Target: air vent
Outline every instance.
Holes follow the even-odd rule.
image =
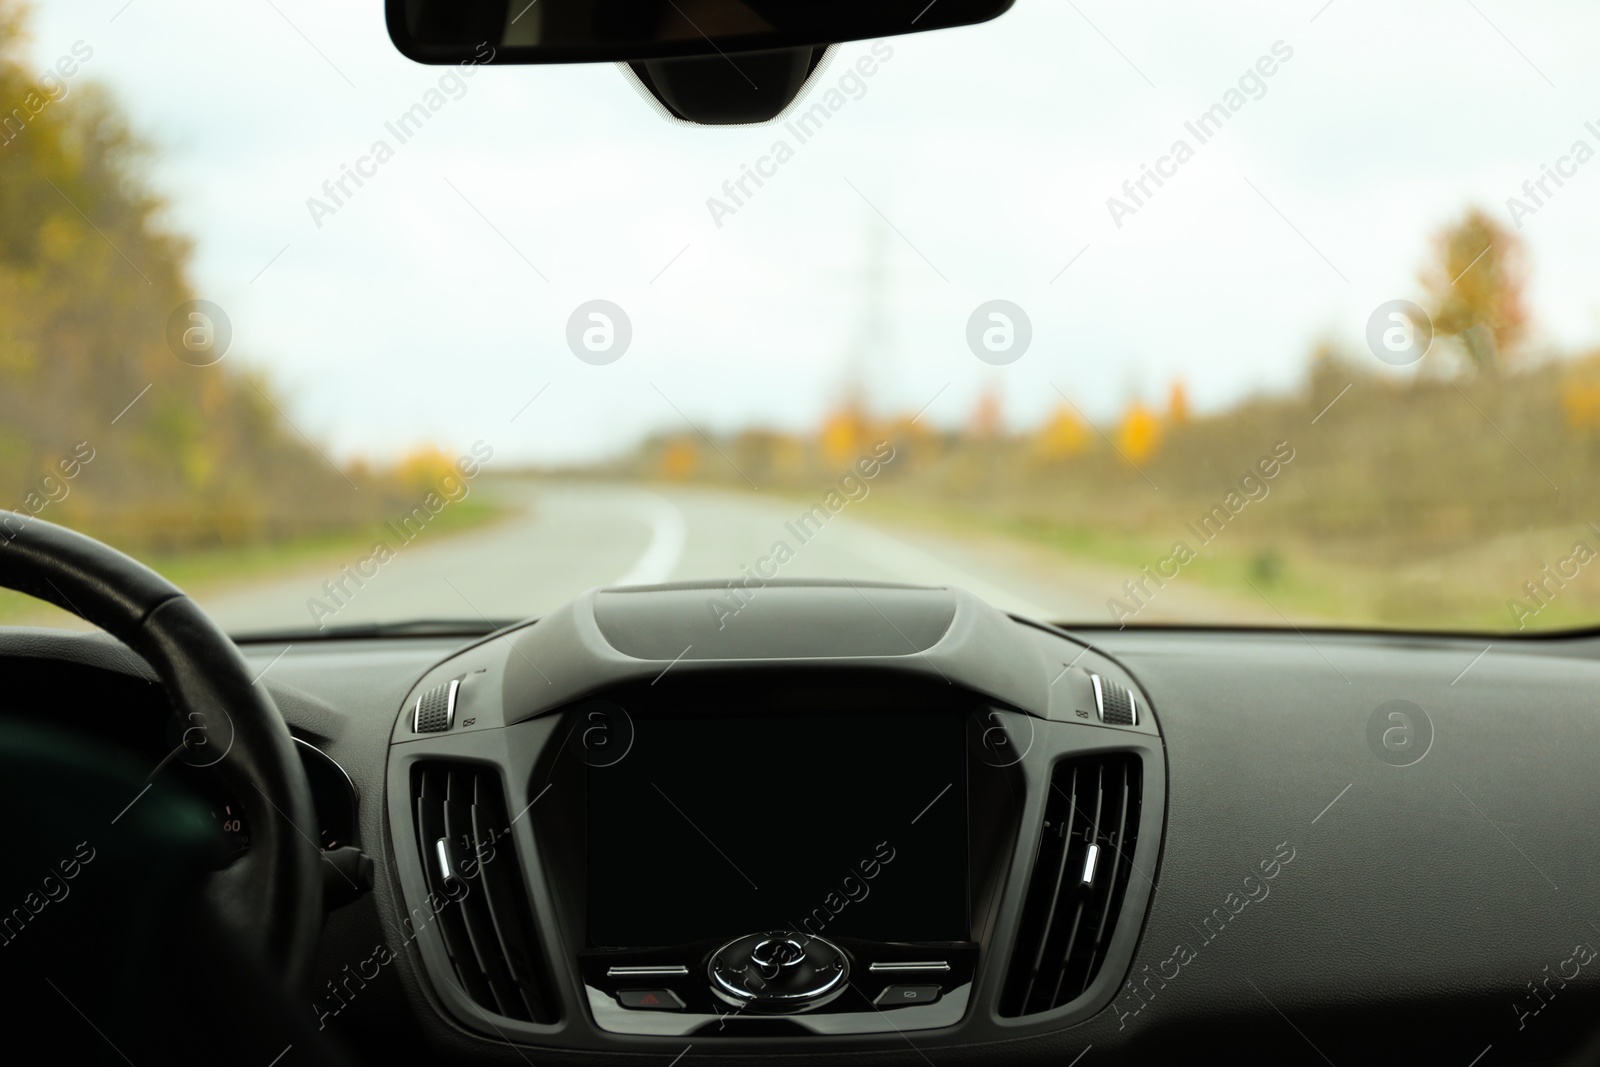
[[[1001,1006],[1002,1015],[1015,1016],[1034,1014],[1065,1005],[1083,994],[1100,970],[1117,922],[1130,876],[1141,807],[1141,762],[1137,754],[1112,754],[1064,761],[1053,768],[1045,818]]]
[[[413,710],[413,727],[415,733],[425,733],[446,731],[453,725],[456,702],[460,684],[460,680],[453,680],[446,684],[438,686],[419,695]]]
[[[1093,686],[1098,714],[1102,722],[1115,725],[1137,725],[1137,711],[1132,691],[1123,685],[1094,673],[1090,678]]]
[[[438,928],[448,953],[460,991],[485,1010],[511,1019],[539,1023],[553,1022],[555,1014],[545,996],[546,984],[536,947],[523,877],[513,846],[504,795],[495,770],[466,763],[431,761],[418,764],[412,774],[419,849],[429,890],[446,903],[438,912]]]

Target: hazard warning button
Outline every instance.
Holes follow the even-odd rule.
[[[662,989],[634,989],[618,991],[617,996],[618,1002],[622,1007],[631,1009],[676,1011],[684,1008],[684,1003],[672,990]]]

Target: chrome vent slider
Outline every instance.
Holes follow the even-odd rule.
[[[461,682],[457,679],[430,689],[419,695],[415,704],[413,714],[413,733],[445,732],[454,727],[458,693]]]
[[[1101,721],[1106,724],[1132,726],[1138,724],[1138,714],[1133,692],[1126,686],[1097,674],[1091,674],[1096,711]]]

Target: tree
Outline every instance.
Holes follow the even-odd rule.
[[[1163,435],[1163,428],[1159,415],[1135,399],[1123,416],[1116,430],[1117,447],[1131,463],[1138,465],[1150,458],[1159,450]]]
[[[1190,407],[1186,388],[1182,380],[1174,380],[1169,391],[1166,421],[1173,426],[1179,426],[1187,424],[1190,418]]]
[[[1036,435],[1034,445],[1036,453],[1046,461],[1060,461],[1085,452],[1091,444],[1091,430],[1068,404],[1061,404]]]
[[[1470,208],[1461,219],[1442,228],[1432,239],[1432,257],[1419,276],[1426,294],[1426,308],[1436,335],[1456,339],[1472,367],[1482,373],[1496,373],[1514,359],[1528,323],[1525,295],[1527,272],[1525,247],[1520,238],[1477,207]]]
[[[19,507],[139,550],[279,537],[361,526],[411,504],[413,491],[389,474],[355,485],[286,424],[270,384],[252,379],[239,356],[202,368],[183,362],[168,344],[167,323],[193,298],[190,243],[163,223],[168,213],[147,175],[150,159],[113,97],[80,70],[67,92],[55,74],[43,75],[25,47],[26,3],[0,1],[0,510]],[[39,487],[56,485],[63,464],[88,467],[83,479],[44,495]],[[80,61],[93,56],[91,43],[72,50]]]

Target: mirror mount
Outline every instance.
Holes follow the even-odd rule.
[[[699,57],[661,59],[632,62],[626,65],[639,82],[673,117],[686,122],[704,125],[734,125],[766,122],[778,116],[792,103],[821,64],[831,46],[814,46]]]

